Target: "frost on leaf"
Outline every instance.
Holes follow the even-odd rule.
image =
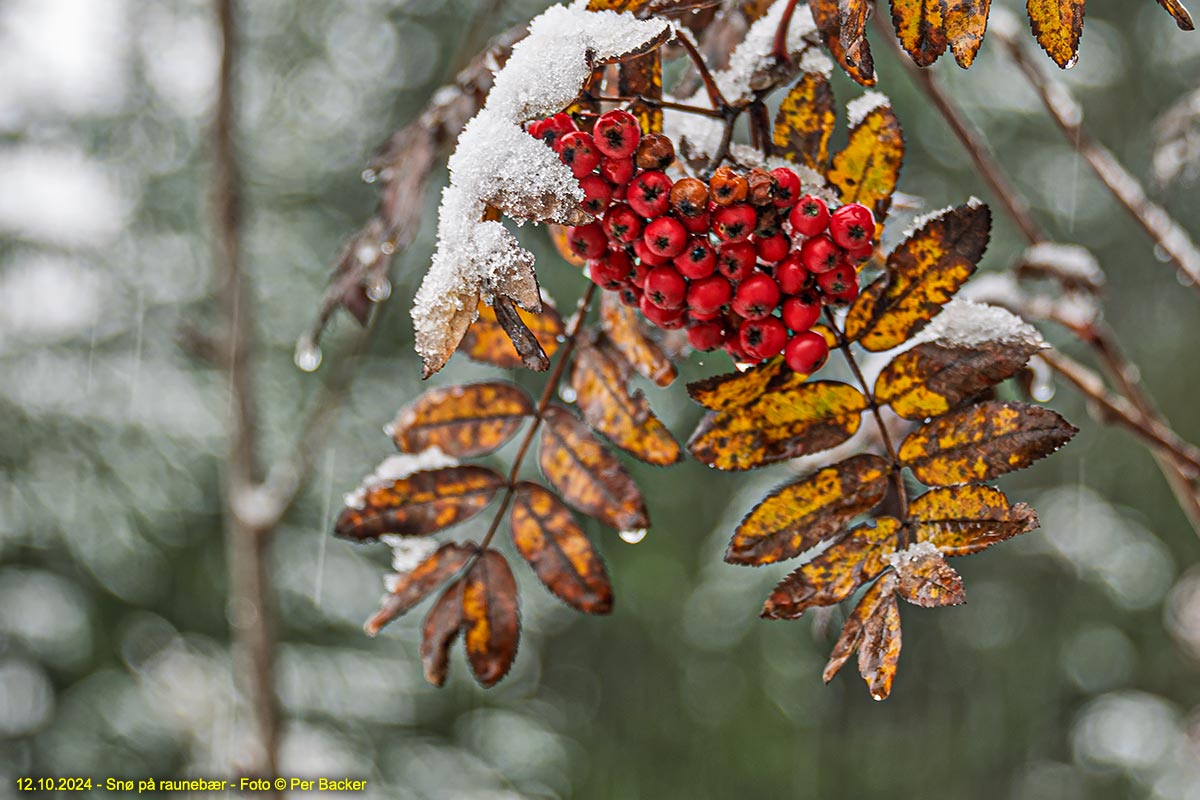
[[[629,14],[587,11],[584,3],[550,8],[530,23],[528,36],[514,47],[512,55],[497,76],[485,106],[464,128],[448,164],[450,177],[439,208],[438,243],[429,271],[417,293],[412,311],[418,355],[422,356],[426,378],[445,365],[477,314],[478,301],[496,297],[507,298],[529,311],[541,308],[533,257],[496,218],[496,210],[517,220],[577,224],[589,219],[579,205],[583,195],[569,168],[562,164],[551,148],[526,134],[521,125],[529,119],[551,115],[573,102],[596,65],[633,55],[662,43],[671,33],[670,23],[660,20],[638,20]]]

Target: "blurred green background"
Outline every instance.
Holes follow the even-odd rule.
[[[494,691],[479,690],[456,652],[447,689],[434,691],[421,680],[415,613],[371,641],[359,629],[382,595],[387,548],[356,546],[327,536],[342,496],[392,450],[380,427],[421,390],[407,310],[432,249],[434,191],[424,235],[398,262],[366,365],[309,486],[269,552],[281,617],[278,674],[285,719],[282,772],[366,777],[371,798],[689,798],[774,797],[1200,798],[1200,545],[1147,452],[1126,433],[1094,423],[1076,394],[1061,386],[1050,403],[1083,429],[1068,450],[1003,483],[1041,511],[1043,530],[955,565],[967,578],[968,606],[932,611],[904,607],[904,651],[892,699],[875,704],[851,668],[826,688],[819,679],[836,627],[758,620],[760,598],[788,568],[738,569],[720,561],[729,533],[746,509],[789,473],[786,466],[747,476],[720,475],[691,462],[669,470],[632,466],[649,499],[653,529],[637,546],[588,522],[617,586],[612,618],[586,619],[554,602],[522,566],[524,632],[514,672]],[[180,351],[180,328],[214,326],[206,204],[210,164],[206,141],[219,45],[209,4],[192,0],[6,0],[0,7],[0,799],[14,796],[17,775],[227,775],[242,745],[228,645],[219,491],[228,391],[221,376]],[[247,187],[246,264],[254,279],[261,358],[256,376],[269,457],[285,454],[320,378],[293,366],[293,343],[311,319],[339,243],[373,210],[374,192],[359,176],[374,146],[412,117],[487,37],[540,11],[545,2],[458,0],[243,1],[238,146]],[[1200,440],[1197,302],[1061,139],[992,41],[968,74],[945,59],[936,67],[1055,235],[1093,248],[1109,275],[1107,314],[1165,414],[1187,440]],[[1090,127],[1141,177],[1153,175],[1155,121],[1200,84],[1200,35],[1181,33],[1152,0],[1089,0],[1081,60],[1064,78],[1082,100]],[[934,208],[988,194],[954,139],[877,40],[882,89],[892,96],[910,142],[901,188]],[[566,310],[582,281],[529,229],[545,286]],[[681,390],[645,386],[654,406],[681,439],[700,416]],[[1196,236],[1200,200],[1188,175],[1154,192]],[[1006,269],[1023,247],[1000,212],[984,269]],[[433,384],[497,376],[497,370],[456,360]],[[353,327],[343,316],[325,344],[326,371]],[[692,358],[685,379],[725,369],[724,357]],[[480,537],[486,514],[457,533]],[[860,92],[838,75],[842,103]]]

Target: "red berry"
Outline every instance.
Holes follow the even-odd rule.
[[[641,297],[639,307],[645,317],[653,323],[665,329],[673,329],[681,327],[684,323],[684,312],[682,308],[676,309],[664,309],[651,302],[648,292]]]
[[[627,184],[623,183],[614,183],[612,189],[612,202],[625,202],[627,195]]]
[[[747,320],[758,320],[769,316],[779,303],[780,297],[779,287],[773,279],[764,273],[759,272],[751,275],[740,283],[732,302],[732,309]]]
[[[649,272],[652,267],[641,261],[635,262],[630,259],[631,266],[626,279],[632,285],[640,289],[644,288],[646,278]]]
[[[608,182],[600,176],[592,174],[584,177],[580,180],[580,186],[584,193],[584,199],[581,205],[591,215],[598,216],[607,208],[611,200],[612,190]]]
[[[687,332],[688,341],[695,350],[708,351],[714,350],[724,344],[727,334],[720,322],[698,322],[689,326]]]
[[[662,266],[671,263],[671,259],[652,253],[643,238],[638,238],[632,245],[634,253],[642,262],[650,267]]]
[[[602,114],[595,122],[592,133],[597,147],[604,155],[619,158],[632,157],[636,151],[640,137],[640,127],[636,118],[627,111],[617,109]]]
[[[575,132],[577,127],[571,117],[565,113],[560,113],[531,124],[528,129],[531,134],[540,139],[557,151],[562,137],[568,133]]]
[[[870,209],[860,203],[850,203],[837,209],[831,217],[829,227],[833,241],[839,246],[846,249],[859,248],[872,243],[875,233],[875,219]]]
[[[874,244],[868,243],[859,247],[849,248],[846,252],[847,258],[854,263],[860,263],[870,258],[874,252]]]
[[[758,258],[766,263],[774,264],[785,258],[791,249],[791,242],[785,233],[778,233],[773,236],[757,237],[755,242]]]
[[[730,302],[733,292],[731,285],[728,280],[718,275],[713,275],[692,282],[687,290],[686,301],[690,311],[696,312],[702,317],[718,312],[725,305]]]
[[[687,309],[687,317],[690,322],[703,322],[717,320],[721,318],[723,310],[719,308],[712,311],[702,311],[690,306]]]
[[[748,242],[735,242],[721,245],[718,250],[717,270],[732,282],[741,282],[751,275],[754,269],[756,260],[756,249]]]
[[[616,204],[611,206],[605,214],[602,221],[603,229],[609,238],[616,242],[623,244],[629,244],[637,240],[643,229],[642,218],[626,204]]]
[[[643,233],[643,239],[651,252],[664,257],[673,258],[683,253],[688,245],[687,231],[679,221],[669,217],[661,217],[654,220],[647,225]]]
[[[804,266],[799,253],[791,253],[778,264],[775,269],[775,277],[783,295],[796,295],[807,286],[810,274]]]
[[[754,359],[761,361],[775,356],[782,352],[788,340],[787,330],[781,321],[773,317],[769,317],[759,320],[751,320],[742,325],[739,331],[739,342],[743,350]]]
[[[638,174],[629,184],[628,203],[640,215],[647,218],[659,217],[666,213],[670,206],[671,179],[660,171],[645,171]]]
[[[719,207],[712,215],[712,230],[721,240],[729,242],[743,241],[748,238],[755,228],[757,219],[753,206],[741,203]]]
[[[794,231],[804,236],[814,236],[824,231],[828,225],[830,218],[828,208],[824,201],[811,195],[805,195],[799,199],[789,215],[789,221]]]
[[[803,264],[808,271],[819,274],[830,271],[838,265],[842,253],[829,236],[825,235],[819,235],[808,239],[803,243],[799,252]]]
[[[797,333],[810,330],[820,317],[821,309],[820,304],[807,298],[797,297],[792,297],[785,300],[781,309],[781,318],[786,327],[792,331]]]
[[[832,300],[844,295],[853,287],[857,288],[857,274],[853,267],[843,264],[834,269],[819,275],[817,279],[818,285],[823,295]]]
[[[568,244],[572,252],[581,257],[587,259],[597,258],[606,252],[608,244],[605,232],[600,223],[593,223],[570,227],[568,231]]]
[[[606,258],[599,258],[588,261],[588,274],[595,283],[602,288],[615,291],[625,285],[623,281],[624,276],[619,269],[613,269],[610,261]]]
[[[629,183],[635,174],[635,167],[632,158],[614,158],[606,156],[602,158],[599,167],[599,174],[608,181],[616,186],[623,186]]]
[[[635,266],[633,261],[627,253],[623,250],[610,250],[606,255],[602,257],[608,264],[608,271],[618,277],[621,282],[626,283],[632,282],[635,274]]]
[[[681,222],[689,233],[699,233],[708,234],[710,227],[710,215],[707,211],[697,216],[692,217],[681,215]]]
[[[716,264],[716,255],[706,237],[694,236],[688,242],[687,249],[680,255],[674,259],[674,264],[680,273],[689,279],[698,279],[707,277],[714,272]]]
[[[642,290],[635,286],[622,286],[617,290],[619,298],[622,304],[632,307],[639,307],[643,294]]]
[[[830,351],[823,335],[811,330],[795,334],[785,347],[785,361],[793,371],[806,375],[814,373],[825,363]]]
[[[580,131],[574,131],[561,137],[559,152],[560,160],[569,167],[576,178],[581,178],[592,172],[599,165],[601,156],[595,145],[591,135]]]
[[[687,289],[687,281],[673,268],[668,266],[654,267],[648,274],[645,281],[645,296],[654,305],[664,309],[681,309],[684,305]]]
[[[775,190],[774,205],[779,208],[784,208],[792,206],[801,192],[801,181],[794,171],[786,167],[780,167],[772,170],[771,174],[776,180],[777,184]]]

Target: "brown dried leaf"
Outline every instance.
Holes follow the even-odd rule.
[[[858,648],[862,639],[863,630],[866,620],[873,615],[884,601],[891,597],[895,589],[895,573],[890,571],[880,577],[862,596],[852,612],[847,618],[822,675],[824,682],[828,683],[832,680]]]
[[[725,560],[730,563],[761,565],[792,558],[842,530],[853,517],[868,511],[882,501],[887,492],[889,469],[888,463],[876,455],[860,454],[775,490],[748,514],[737,529],[725,554]]]
[[[905,419],[918,420],[941,415],[980,395],[990,387],[1019,373],[1033,354],[1042,349],[1040,345],[1022,341],[1013,343],[990,342],[976,347],[950,346],[935,342],[921,344],[899,355],[889,363],[877,378],[874,394],[878,403],[890,405],[895,413]]]
[[[507,297],[497,296],[493,298],[493,307],[498,323],[505,332],[525,367],[534,371],[546,371],[550,365],[549,359],[532,330],[525,324],[515,305]]]
[[[463,592],[463,580],[457,580],[445,590],[425,617],[423,624],[420,652],[426,681],[437,688],[443,686],[447,676],[449,664],[449,650],[462,628],[463,618],[462,596]]]
[[[861,39],[862,45],[857,52],[852,55],[847,53],[842,40],[840,5],[839,0],[809,0],[809,7],[825,44],[834,58],[850,77],[863,86],[874,86],[876,82],[873,60],[866,38]],[[851,0],[856,3],[862,3],[862,0]]]
[[[612,588],[602,560],[574,519],[570,511],[553,493],[531,482],[521,482],[516,487],[510,519],[512,538],[519,552],[527,560],[542,583],[556,596],[572,607],[589,614],[607,614],[611,612],[613,600]]]
[[[494,685],[507,674],[515,658],[519,642],[520,624],[516,582],[506,559],[496,550],[488,549],[475,563],[465,577],[462,595],[463,627],[468,661],[477,680],[485,688]]]
[[[601,319],[603,328],[611,344],[619,351],[638,373],[660,386],[670,385],[677,376],[677,370],[666,353],[653,341],[649,338],[636,311],[622,304],[614,292],[604,292],[601,297]]]
[[[1015,403],[990,401],[965,408],[934,420],[909,434],[901,446],[899,456],[903,464],[909,467],[920,481],[930,486],[945,486],[986,481],[1025,467],[1054,452],[1068,442],[1079,431],[1056,413],[1041,407]]]
[[[460,571],[474,554],[478,552],[478,547],[472,542],[449,542],[442,545],[427,558],[409,572],[403,575],[384,600],[380,610],[364,625],[367,635],[374,636],[387,624],[410,610],[441,585]]]
[[[965,69],[970,67],[978,53],[986,32],[991,0],[947,0],[944,12],[944,22],[945,32],[958,65]]]
[[[581,337],[572,366],[571,384],[577,395],[576,402],[585,420],[619,447],[639,459],[660,466],[676,463],[682,458],[682,450],[667,428],[653,413],[642,391],[630,391],[626,384],[630,367],[622,357],[603,342],[593,342]]]
[[[858,430],[867,402],[861,392],[847,384],[831,381],[814,381],[787,390],[768,392],[749,404],[732,410],[707,413],[688,442],[688,449],[702,463],[724,470],[745,470],[831,448],[847,440]]]
[[[838,0],[839,34],[840,42],[845,53],[846,61],[856,66],[864,58],[869,62],[873,61],[865,34],[866,22],[871,11],[868,0]]]
[[[495,311],[489,304],[477,303],[478,318],[471,324],[458,348],[471,359],[488,363],[504,368],[511,369],[523,366],[523,361],[498,319]],[[559,345],[558,338],[564,334],[563,320],[557,311],[547,303],[543,303],[541,312],[535,314],[518,308],[517,313],[521,320],[533,333],[546,356],[553,356]]]
[[[872,209],[879,224],[886,218],[899,177],[905,150],[903,135],[899,120],[888,103],[876,107],[851,127],[847,146],[834,156],[827,176],[829,181],[839,192],[841,203],[858,202]]]
[[[535,407],[524,390],[509,381],[495,381],[431,389],[400,410],[391,427],[391,437],[401,452],[415,453],[436,446],[449,455],[460,459],[484,455],[498,449],[518,431],[525,419],[533,415]]]
[[[897,533],[901,526],[900,520],[890,517],[879,517],[875,527],[864,525],[856,527],[845,536],[812,560],[791,573],[778,584],[765,602],[761,616],[770,619],[795,619],[811,608],[836,604],[844,600],[865,583],[880,574],[888,566],[887,558],[895,549]]]
[[[561,407],[551,405],[544,414],[539,460],[543,474],[568,503],[581,512],[619,530],[644,528],[649,524],[644,499],[632,478],[612,453],[573,415]]]
[[[859,651],[858,667],[861,675],[866,682],[873,699],[882,700],[889,696],[896,672],[902,643],[900,614],[895,594],[888,594],[865,621]]]
[[[776,117],[773,132],[774,145],[779,153],[790,160],[823,172],[829,157],[828,144],[836,124],[834,96],[828,77],[818,72],[806,72],[789,92],[782,102]]]
[[[867,287],[851,307],[844,326],[847,338],[874,352],[890,349],[903,343],[926,326],[973,273],[988,244],[991,222],[991,213],[986,205],[973,201],[935,216],[898,246],[887,259],[887,271]]]
[[[706,408],[715,411],[728,411],[748,405],[760,397],[783,371],[784,361],[782,357],[775,357],[743,372],[735,372],[710,377],[687,384],[687,391],[694,401]]]
[[[945,556],[964,556],[979,552],[993,545],[1037,528],[1040,523],[1034,509],[1023,503],[1012,505],[1002,491],[986,486],[959,486],[934,489],[912,500],[908,510],[916,541],[929,541]]]
[[[1158,0],[1159,3],[1167,12],[1173,16],[1179,28],[1186,31],[1190,31],[1194,30],[1194,23],[1190,14],[1180,0]]]
[[[946,562],[942,554],[929,544],[919,544],[897,554],[896,558],[897,580],[897,593],[911,604],[927,608],[958,605],[966,602],[965,590],[961,576]]]
[[[663,94],[661,50],[655,50],[644,55],[622,62],[618,69],[618,94],[627,97],[642,97],[661,101]],[[643,132],[663,132],[663,112],[661,107],[635,102],[628,109],[638,118]]]
[[[424,536],[471,518],[485,508],[500,487],[505,485],[505,479],[491,469],[471,465],[418,472],[406,477],[367,489],[361,508],[346,507],[335,522],[335,536],[361,541],[374,539],[385,534]]]
[[[1078,56],[1079,45],[1083,30],[1085,4],[1086,0],[1027,0],[1027,8],[1033,33],[1044,50],[1062,68],[1073,66]]]

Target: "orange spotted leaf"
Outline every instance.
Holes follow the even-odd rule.
[[[493,470],[477,466],[457,466],[434,470],[418,472],[406,477],[366,489],[361,504],[349,506],[342,511],[335,524],[335,536],[357,540],[371,540],[385,534],[421,536],[428,535],[468,519],[482,511],[506,480]]]
[[[829,683],[856,651],[861,643],[865,623],[877,610],[881,604],[891,598],[895,589],[895,573],[889,571],[880,577],[863,595],[851,613],[847,618],[822,675],[824,682]]]
[[[906,600],[915,605],[928,608],[956,605],[966,602],[965,590],[961,576],[946,562],[942,554],[930,543],[920,543],[896,554],[894,559],[897,573],[897,593]]]
[[[533,404],[524,390],[510,382],[496,381],[431,389],[403,408],[391,426],[391,435],[399,451],[413,453],[436,446],[449,455],[459,458],[476,457],[493,451],[508,441],[534,412]]]
[[[748,405],[760,397],[784,369],[784,361],[782,357],[775,357],[743,372],[727,373],[687,384],[687,391],[694,401],[708,409],[715,411],[727,411]]]
[[[859,650],[858,666],[860,674],[866,682],[874,700],[885,700],[890,693],[896,672],[902,643],[900,614],[895,594],[891,592],[884,597],[864,623]]]
[[[819,72],[806,72],[789,92],[782,102],[776,117],[773,132],[774,145],[780,154],[792,161],[822,172],[828,161],[829,153],[828,144],[836,123],[834,96],[828,77]]]
[[[986,31],[991,0],[946,0],[944,14],[945,33],[958,65],[965,69],[970,67],[978,53]]]
[[[776,489],[750,512],[738,527],[725,554],[725,560],[730,563],[761,565],[792,558],[841,531],[850,520],[878,505],[884,499],[888,484],[889,466],[882,458],[869,454],[861,454]]]
[[[911,433],[900,446],[899,457],[920,481],[930,486],[946,486],[987,481],[1004,474],[1024,468],[1062,447],[1077,433],[1077,429],[1056,413],[1042,407],[1009,402],[989,401],[961,409],[929,422]]]
[[[1037,528],[1039,523],[1035,510],[1023,503],[1011,504],[1002,491],[986,486],[958,486],[934,489],[912,500],[909,506],[909,516],[917,541],[930,542],[945,556],[964,556],[979,552],[994,544],[1004,541]]]
[[[1190,14],[1186,8],[1180,0],[1158,0],[1159,4],[1174,18],[1179,28],[1186,31],[1190,31],[1194,30],[1194,23]]]
[[[678,462],[682,457],[682,449],[662,422],[654,415],[646,398],[640,390],[630,391],[627,385],[629,367],[622,357],[603,342],[581,339],[572,366],[571,384],[576,393],[576,402],[585,420],[619,447],[639,459],[652,464],[663,466]]]
[[[572,607],[589,614],[607,614],[612,610],[613,592],[603,562],[567,508],[553,493],[531,482],[517,484],[510,518],[512,538],[517,549],[530,565],[541,582],[556,596]]]
[[[867,113],[859,119],[852,118],[847,146],[834,156],[827,176],[829,181],[838,192],[842,203],[858,202],[872,209],[877,221],[882,223],[891,205],[892,197],[897,185],[905,151],[904,140],[900,124],[890,105],[881,95],[874,99],[878,104],[870,106],[872,99],[868,97],[859,102],[869,103]],[[860,112],[851,105],[856,114]]]
[[[991,215],[986,205],[974,201],[935,215],[896,248],[888,258],[886,271],[866,288],[850,308],[845,325],[846,337],[871,351],[882,351],[898,346],[925,327],[974,272],[987,246],[990,233]]]
[[[461,570],[479,549],[473,542],[461,543],[449,542],[442,545],[432,554],[409,572],[402,575],[384,600],[380,610],[366,623],[365,628],[368,635],[374,636],[387,624],[411,609]]]
[[[849,54],[843,45],[841,12],[839,6],[844,0],[809,0],[809,7],[823,41],[833,57],[849,76],[863,86],[874,86],[876,82],[873,60],[870,50],[865,38],[861,38],[861,46],[857,53]],[[856,4],[863,4],[863,0],[847,0]]]
[[[511,369],[524,366],[524,362],[497,317],[496,311],[489,305],[480,302],[478,309],[478,317],[469,327],[459,346],[459,350],[472,359]],[[547,357],[553,356],[558,347],[558,337],[564,333],[563,321],[557,311],[547,303],[543,302],[541,312],[536,314],[520,308],[515,309],[516,314],[533,335]]]
[[[1032,30],[1038,42],[1051,58],[1062,68],[1070,68],[1077,59],[1080,40],[1082,35],[1086,0],[1027,0],[1027,8]]]
[[[895,549],[896,535],[901,526],[900,521],[890,516],[876,519],[876,526],[857,526],[811,561],[792,572],[777,585],[764,604],[762,617],[772,619],[795,619],[811,608],[834,605],[848,598],[855,590],[881,573],[888,565],[887,558]]]
[[[943,11],[947,0],[891,0],[892,19],[899,41],[904,49],[919,66],[928,66],[934,63],[946,49],[948,44]]]
[[[612,345],[619,351],[638,373],[660,386],[666,386],[672,383],[677,375],[677,370],[663,349],[650,339],[636,311],[622,304],[614,292],[603,292],[601,299],[601,321],[603,329]]]
[[[829,449],[849,439],[858,430],[867,402],[861,392],[847,384],[831,381],[814,381],[781,391],[767,392],[751,403],[728,411],[707,413],[688,442],[688,449],[702,463],[724,470],[745,470]]]
[[[573,414],[558,406],[550,406],[543,415],[543,427],[539,455],[539,461],[543,474],[568,503],[581,512],[619,530],[644,528],[649,525],[644,498],[631,477],[614,455]]]
[[[873,61],[865,34],[866,23],[871,10],[868,0],[839,0],[839,37],[847,62],[853,65],[858,65],[865,60],[868,68],[873,70],[871,63]]]
[[[434,686],[441,687],[444,683],[448,674],[450,648],[462,628],[463,618],[462,593],[464,581],[458,580],[451,584],[442,594],[428,613],[423,622],[420,650],[425,680]]]
[[[506,559],[498,551],[488,549],[473,565],[464,579],[462,594],[462,617],[467,657],[475,677],[482,686],[491,687],[507,674],[516,656],[520,627],[516,582]]]

